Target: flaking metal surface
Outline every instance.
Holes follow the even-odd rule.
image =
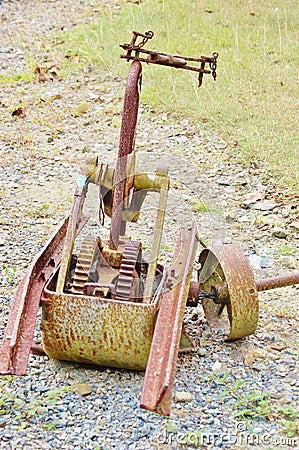
[[[60,261],[63,246],[69,218],[66,218],[58,229],[52,236],[32,263],[27,273],[23,278],[16,291],[0,351],[0,374],[6,374],[10,373],[18,375],[25,375],[31,347],[41,295],[45,285],[48,280]]]
[[[115,173],[114,186],[114,193],[112,209],[111,227],[110,231],[109,248],[116,250],[118,246],[120,234],[125,235],[125,222],[122,221],[122,213],[125,194],[125,188],[127,173],[127,164],[128,156],[134,151],[136,129],[139,101],[139,97],[141,86],[141,77],[142,67],[140,62],[134,61],[130,67],[126,88],[120,136],[119,149]]]
[[[277,288],[284,287],[295,284],[299,284],[299,272],[295,272],[293,273],[264,279],[256,281],[257,290],[259,291],[263,291]]]
[[[205,249],[201,252],[199,260],[203,268],[199,280],[205,292],[210,292],[212,287],[218,285],[226,285],[229,293],[228,303],[223,310],[223,305],[219,304],[214,304],[211,299],[203,299],[202,303],[207,319],[213,328],[222,328],[227,335],[227,340],[232,340],[244,337],[254,333],[257,327],[258,322],[259,308],[257,290],[253,273],[246,257],[240,247],[234,244],[225,244],[216,255],[211,249]],[[215,268],[205,280],[204,268],[207,261],[207,266],[211,266]]]
[[[166,416],[170,416],[170,409],[172,392],[176,369],[177,359],[182,331],[184,314],[195,257],[197,246],[196,237],[196,226],[194,222],[192,230],[181,229],[181,233],[179,237],[166,283],[166,289],[163,294],[154,334],[142,392],[141,403],[141,407],[158,413]]]
[[[124,302],[100,298],[67,294],[57,294],[52,290],[55,284],[53,279],[43,292],[43,309],[41,325],[44,350],[48,356],[57,359],[95,364],[100,365],[140,370],[145,370],[152,340],[158,306],[159,298],[154,304],[146,305],[140,303]]]

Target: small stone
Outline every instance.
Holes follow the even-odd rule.
[[[256,370],[257,371],[264,371],[265,369],[265,368],[264,364],[260,363],[255,363],[252,365],[252,369]]]
[[[226,186],[230,186],[231,183],[229,179],[223,177],[219,177],[219,178],[215,180],[217,184],[218,183],[219,185]]]
[[[92,391],[92,389],[85,383],[82,383],[74,385],[72,387],[73,392],[74,392],[79,395],[84,396],[85,396],[91,393]]]
[[[279,206],[279,204],[270,200],[265,200],[260,202],[259,202],[254,205],[253,208],[257,210],[266,211],[271,211],[277,207]]]
[[[274,330],[275,328],[275,324],[273,324],[272,320],[271,322],[266,324],[262,327],[264,331]]]
[[[260,349],[253,349],[251,353],[254,358],[257,358],[262,359],[266,358],[266,350]]]
[[[199,348],[197,352],[199,356],[204,356],[208,353],[207,349],[203,348]]]
[[[222,368],[222,363],[220,361],[216,361],[212,366],[212,371],[215,372],[220,372]]]
[[[283,396],[281,393],[273,392],[270,391],[269,393],[269,397],[272,398],[277,399],[281,399]]]
[[[5,416],[0,417],[0,427],[6,427],[9,423],[11,419],[10,418],[10,417],[5,415]]]
[[[177,142],[182,143],[184,143],[188,141],[188,137],[184,135],[180,136],[177,137]]]
[[[286,345],[280,345],[273,343],[274,344],[270,344],[269,347],[272,349],[280,352],[286,348]]]
[[[48,408],[46,407],[40,406],[36,409],[36,413],[40,415],[48,413]]]
[[[246,215],[241,216],[238,220],[238,222],[242,223],[246,223],[250,222],[250,218]]]
[[[262,259],[260,265],[262,269],[269,268],[271,268],[273,266],[274,262],[271,258],[266,257],[262,257]]]
[[[11,49],[7,47],[1,46],[0,47],[0,53],[9,53]]]
[[[252,267],[257,270],[261,269],[261,267],[262,257],[258,255],[254,254],[248,257],[249,262]]]
[[[298,231],[299,231],[299,219],[297,222],[297,220],[293,222],[290,224],[291,227]]]
[[[268,357],[270,360],[276,361],[280,359],[280,355],[279,354],[275,354],[271,352],[269,352]]]
[[[75,108],[74,112],[75,116],[81,115],[87,112],[89,108],[89,104],[87,102],[83,102],[81,103]]]
[[[205,337],[201,337],[199,341],[201,347],[205,347],[207,345],[207,341]]]
[[[280,227],[274,227],[272,231],[272,235],[275,237],[280,238],[285,238],[287,237],[289,233],[284,229]]]
[[[255,361],[255,358],[253,354],[252,353],[248,353],[246,354],[244,359],[246,363],[250,366],[252,366]]]
[[[178,392],[178,390],[175,394],[175,401],[178,402],[188,402],[193,400],[192,394],[188,392]]]
[[[55,428],[57,429],[64,428],[67,426],[67,421],[65,420],[61,420],[59,421],[55,424]]]

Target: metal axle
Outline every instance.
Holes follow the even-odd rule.
[[[211,299],[214,303],[219,304],[227,304],[229,300],[229,290],[226,284],[212,286],[211,291],[207,293],[201,288],[201,284],[197,282],[191,282],[189,292],[188,305],[193,306],[197,304],[199,300],[206,299]],[[299,272],[295,272],[290,274],[267,278],[260,280],[256,281],[256,288],[258,292],[299,284]],[[194,299],[198,299],[196,303]]]
[[[256,283],[257,291],[264,291],[282,287],[284,287],[295,284],[299,284],[299,272],[293,272],[295,273],[268,278],[262,280],[258,280]]]

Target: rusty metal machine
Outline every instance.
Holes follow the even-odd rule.
[[[33,338],[39,306],[43,307],[40,327],[42,334],[42,348],[34,350],[44,351],[50,358],[145,371],[145,378],[140,407],[165,415],[169,414],[179,348],[191,348],[193,344],[184,330],[183,323],[186,305],[195,306],[202,304],[207,318],[212,327],[222,327],[231,341],[255,333],[258,322],[258,291],[299,282],[299,273],[256,282],[249,264],[241,249],[233,244],[224,244],[220,249],[209,249],[199,238],[195,222],[190,229],[181,228],[170,267],[165,267],[158,262],[170,179],[166,169],[158,168],[154,175],[136,172],[134,146],[141,82],[142,62],[164,65],[198,72],[199,86],[205,73],[216,78],[217,52],[210,57],[190,58],[169,55],[143,49],[146,42],[153,37],[153,32],[142,33],[134,32],[131,43],[120,46],[127,52],[121,57],[131,61],[124,102],[118,157],[114,169],[94,156],[89,157],[78,179],[71,212],[34,260],[17,288],[0,351],[0,374],[24,375],[33,345]],[[138,221],[144,200],[150,191],[159,195],[150,259],[146,260],[143,255],[143,243],[128,234],[127,223]],[[106,239],[86,231],[88,219],[83,210],[88,188],[92,183],[99,187],[99,214],[110,218],[110,236]],[[199,245],[204,247],[199,256],[198,280],[192,280]],[[190,62],[199,63],[199,67],[190,66]]]

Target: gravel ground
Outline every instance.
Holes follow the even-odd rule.
[[[170,420],[139,409],[139,402],[144,373],[59,362],[31,355],[26,377],[1,377],[0,420],[0,447],[4,449],[111,449],[174,449],[179,448],[266,449],[299,447],[297,409],[298,387],[298,285],[260,294],[260,322],[255,335],[237,342],[226,343],[221,329],[217,334],[210,329],[200,308],[186,308],[186,326],[196,343],[196,352],[179,355],[174,395],[178,399],[180,393],[188,393],[188,401],[173,401]],[[1,85],[0,188],[1,215],[0,242],[1,254],[0,321],[2,337],[16,286],[34,256],[68,210],[79,169],[89,151],[98,152],[101,161],[114,165],[117,149],[124,82],[94,68],[64,79],[54,76],[41,84],[37,74],[35,82]],[[166,263],[170,260],[180,225],[196,219],[200,233],[211,245],[225,240],[240,244],[249,257],[257,279],[298,269],[298,195],[281,190],[265,169],[254,162],[243,163],[238,152],[238,143],[224,141],[216,132],[210,133],[200,124],[194,124],[165,113],[156,113],[144,104],[140,109],[137,143],[140,169],[148,171],[167,162],[170,166],[171,183],[161,259]],[[97,2],[61,0],[47,2],[25,1],[3,1],[0,5],[1,24],[0,69],[2,74],[21,73],[30,54],[49,68],[52,52],[43,45],[47,33],[87,23],[97,16]],[[146,212],[133,234],[149,245],[153,227],[154,202],[148,201]],[[92,217],[90,226],[96,226],[96,220]],[[21,114],[13,114],[20,107]]]

